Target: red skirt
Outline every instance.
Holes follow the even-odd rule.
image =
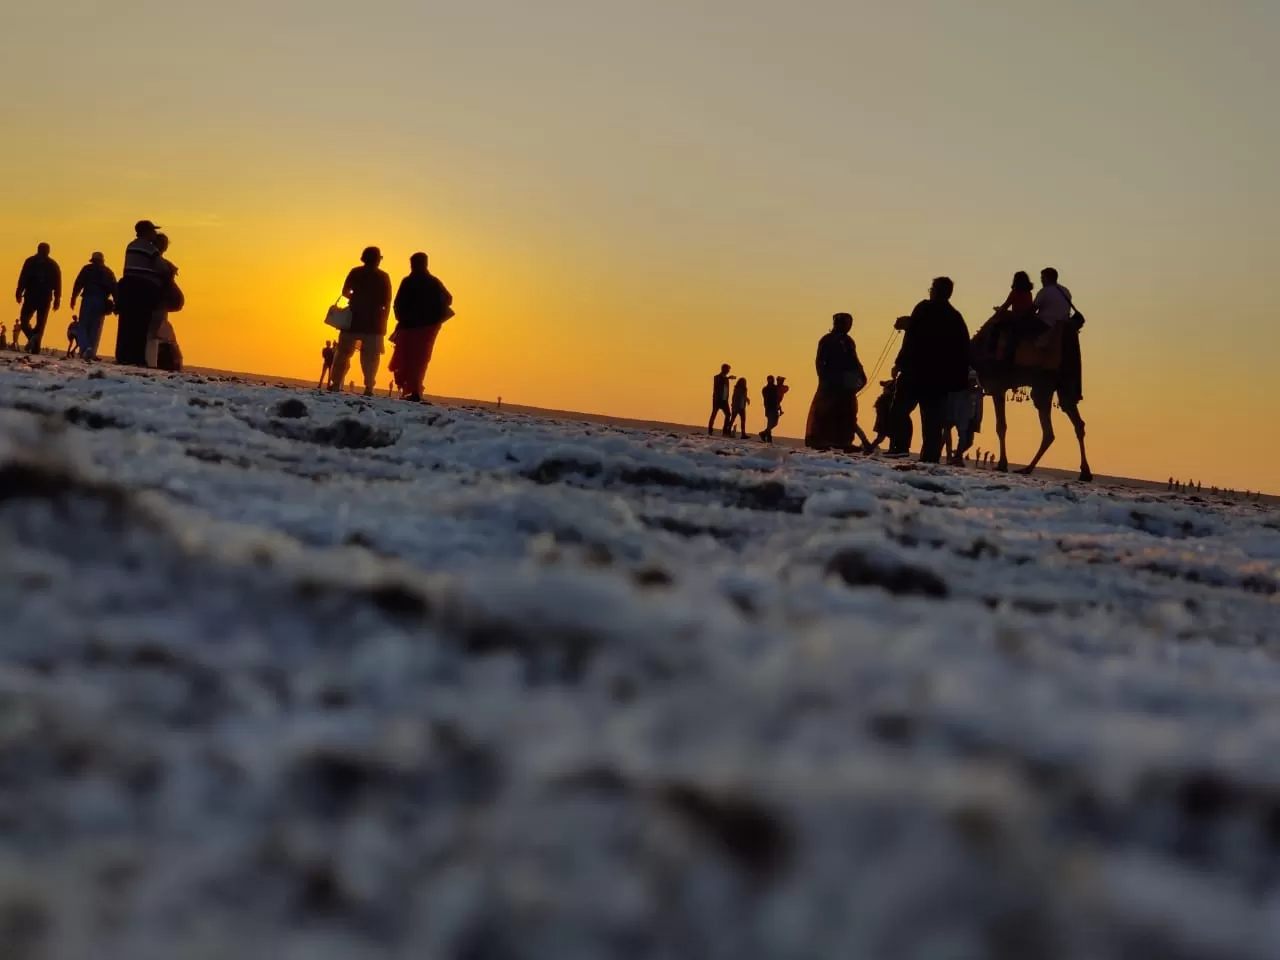
[[[807,420],[805,442],[807,447],[820,450],[847,450],[852,447],[857,421],[858,404],[856,390],[830,387],[820,385],[812,402]]]
[[[402,396],[422,395],[426,372],[432,356],[434,347],[440,328],[438,324],[428,328],[400,328],[396,331],[394,349],[389,365],[389,369],[400,388]]]

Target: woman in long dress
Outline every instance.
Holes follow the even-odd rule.
[[[850,334],[853,321],[849,313],[834,314],[832,330],[819,340],[816,358],[816,368],[819,384],[809,411],[805,439],[806,446],[818,450],[853,450],[853,437],[858,436],[864,447],[870,447],[870,440],[857,424],[857,393],[866,383],[865,371],[858,357],[855,343]]]

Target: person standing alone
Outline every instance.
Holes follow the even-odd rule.
[[[16,298],[21,307],[18,329],[28,338],[28,353],[39,354],[51,307],[54,312],[60,309],[62,287],[60,266],[51,258],[49,243],[40,243],[35,254],[24,262],[17,285]],[[34,317],[35,326],[30,325]]]
[[[335,352],[331,341],[326,341],[322,351],[322,370],[318,385],[318,389],[323,389],[332,369],[335,357]]]
[[[422,402],[425,377],[442,324],[453,315],[451,294],[440,280],[428,270],[428,254],[419,251],[410,258],[410,272],[400,283],[394,302],[394,309],[397,325],[394,337],[395,344],[390,367],[404,400]]]
[[[348,300],[351,312],[350,328],[340,332],[329,389],[337,393],[347,375],[351,360],[358,346],[366,397],[372,397],[380,363],[392,297],[390,277],[378,267],[382,258],[379,248],[371,246],[362,251],[361,266],[351,269],[343,286],[343,294]]]
[[[72,287],[70,306],[74,311],[79,298],[80,304],[77,339],[81,358],[87,360],[96,360],[105,317],[114,311],[113,299],[116,295],[117,279],[105,262],[105,256],[100,252],[93,252],[89,262],[78,273]]]

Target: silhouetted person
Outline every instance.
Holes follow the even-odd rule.
[[[907,323],[902,346],[895,365],[900,377],[895,404],[895,417],[908,417],[913,410],[920,408],[922,441],[921,458],[923,462],[937,463],[941,461],[944,423],[944,406],[948,394],[966,389],[968,383],[969,361],[969,332],[962,315],[949,303],[955,286],[948,277],[934,279],[929,298],[919,303]]]
[[[730,381],[736,378],[731,375],[731,366],[723,363],[719,373],[713,377],[713,388],[712,411],[708,426],[708,434],[714,434],[715,421],[718,415],[723,414],[724,420],[722,432],[724,436],[731,436],[732,413],[730,405]]]
[[[104,319],[115,310],[114,300],[117,290],[117,277],[105,263],[104,254],[94,251],[88,264],[81,268],[74,281],[71,294],[70,306],[73,311],[79,298],[80,303],[78,340],[81,358],[87,360],[97,359]]]
[[[335,351],[331,342],[327,340],[322,350],[322,370],[317,388],[322,389],[328,379],[334,363],[335,355]]]
[[[766,421],[766,429],[759,434],[762,440],[769,443],[773,443],[773,430],[779,421],[780,413],[780,401],[779,392],[774,376],[769,375],[766,384],[762,389],[762,403]]]
[[[158,253],[157,266],[161,279],[160,299],[150,318],[146,333],[145,355],[146,365],[151,368],[160,368],[159,352],[162,341],[160,334],[161,328],[166,324],[170,324],[169,313],[181,310],[184,304],[184,297],[177,283],[178,268],[168,260],[166,256],[169,246],[169,239],[164,233],[157,233],[153,242]]]
[[[1035,327],[1034,285],[1026,271],[1018,271],[1013,278],[1010,292],[1003,304],[995,308],[995,316],[1002,321],[1004,347],[1002,355],[1005,362],[1013,364],[1018,343],[1026,336],[1038,334],[1039,328]]]
[[[170,320],[166,314],[156,331],[154,351],[155,353],[153,366],[157,369],[168,372],[181,372],[184,364],[183,357],[174,328]]]
[[[1050,328],[1067,320],[1072,313],[1072,300],[1070,290],[1058,283],[1059,273],[1055,268],[1048,267],[1041,271],[1042,288],[1034,300],[1035,316],[1045,329]]]
[[[129,243],[126,249],[122,273],[117,286],[116,310],[118,319],[115,355],[117,363],[135,366],[145,366],[148,334],[157,311],[163,304],[166,286],[169,279],[166,263],[155,243],[160,230],[151,220],[141,220],[135,226],[135,239]]]
[[[949,394],[945,404],[944,438],[948,459],[955,465],[962,465],[981,428],[984,395],[976,373],[970,369],[968,385],[965,390]],[[956,446],[953,454],[951,447],[951,432],[954,427],[956,435]]]
[[[892,422],[892,415],[896,383],[894,379],[880,381],[881,392],[874,404],[875,419],[873,428],[875,436],[870,445],[864,447],[864,453],[873,453],[885,439],[893,435]]]
[[[367,247],[361,255],[362,265],[351,270],[343,286],[343,295],[348,298],[351,311],[351,327],[339,333],[330,389],[336,391],[347,375],[351,360],[358,346],[365,388],[364,395],[372,398],[382,354],[392,298],[390,277],[378,267],[383,257],[377,247]]]
[[[0,324],[0,350],[7,349],[8,345],[7,326],[3,324]]]
[[[400,283],[394,302],[394,311],[397,322],[390,368],[400,388],[402,400],[422,402],[427,371],[442,324],[453,315],[452,305],[453,297],[442,282],[430,272],[428,254],[419,251],[410,258],[410,272]]]
[[[777,379],[779,406],[778,413],[780,418],[785,414],[785,410],[783,406],[787,395],[791,388],[787,385],[785,376],[778,376]]]
[[[28,339],[28,352],[38,355],[51,308],[56,312],[60,307],[62,289],[61,272],[57,263],[51,258],[49,243],[39,243],[36,254],[25,260],[17,283],[16,300],[21,306],[18,326]],[[30,325],[34,317],[35,326]]]
[[[738,380],[734,387],[731,404],[731,418],[729,424],[729,433],[733,434],[736,424],[742,439],[747,439],[746,415],[747,407],[750,403],[748,383],[745,378]]]
[[[866,448],[872,444],[857,423],[857,393],[866,383],[866,375],[857,353],[855,342],[849,334],[853,324],[852,316],[846,312],[833,315],[832,329],[819,340],[815,363],[819,384],[810,408],[806,426],[805,443],[807,447],[820,450],[851,450],[855,433]]]

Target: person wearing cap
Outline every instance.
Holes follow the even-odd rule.
[[[145,367],[148,331],[157,310],[161,306],[163,290],[166,278],[161,254],[155,245],[160,228],[150,220],[141,220],[135,226],[135,238],[126,248],[123,271],[117,287],[116,305],[118,318],[117,338],[115,354],[117,363]]]
[[[97,358],[104,319],[114,311],[114,299],[117,288],[117,277],[106,264],[104,254],[100,252],[93,252],[89,262],[78,273],[73,284],[70,301],[70,308],[75,311],[77,300],[81,301],[77,334],[77,340],[82,360],[93,360]]]
[[[16,291],[16,298],[21,307],[18,327],[28,340],[28,352],[38,355],[51,308],[54,312],[60,309],[62,286],[60,266],[51,258],[49,243],[39,243],[36,254],[25,260],[19,278]],[[30,325],[34,317],[35,327]]]
[[[348,300],[351,312],[351,324],[349,329],[340,331],[329,390],[337,393],[347,375],[351,360],[358,346],[366,396],[372,397],[378,373],[392,300],[392,287],[389,275],[379,268],[382,257],[379,248],[370,246],[364,250],[361,257],[362,264],[350,271],[343,286],[343,294]]]

